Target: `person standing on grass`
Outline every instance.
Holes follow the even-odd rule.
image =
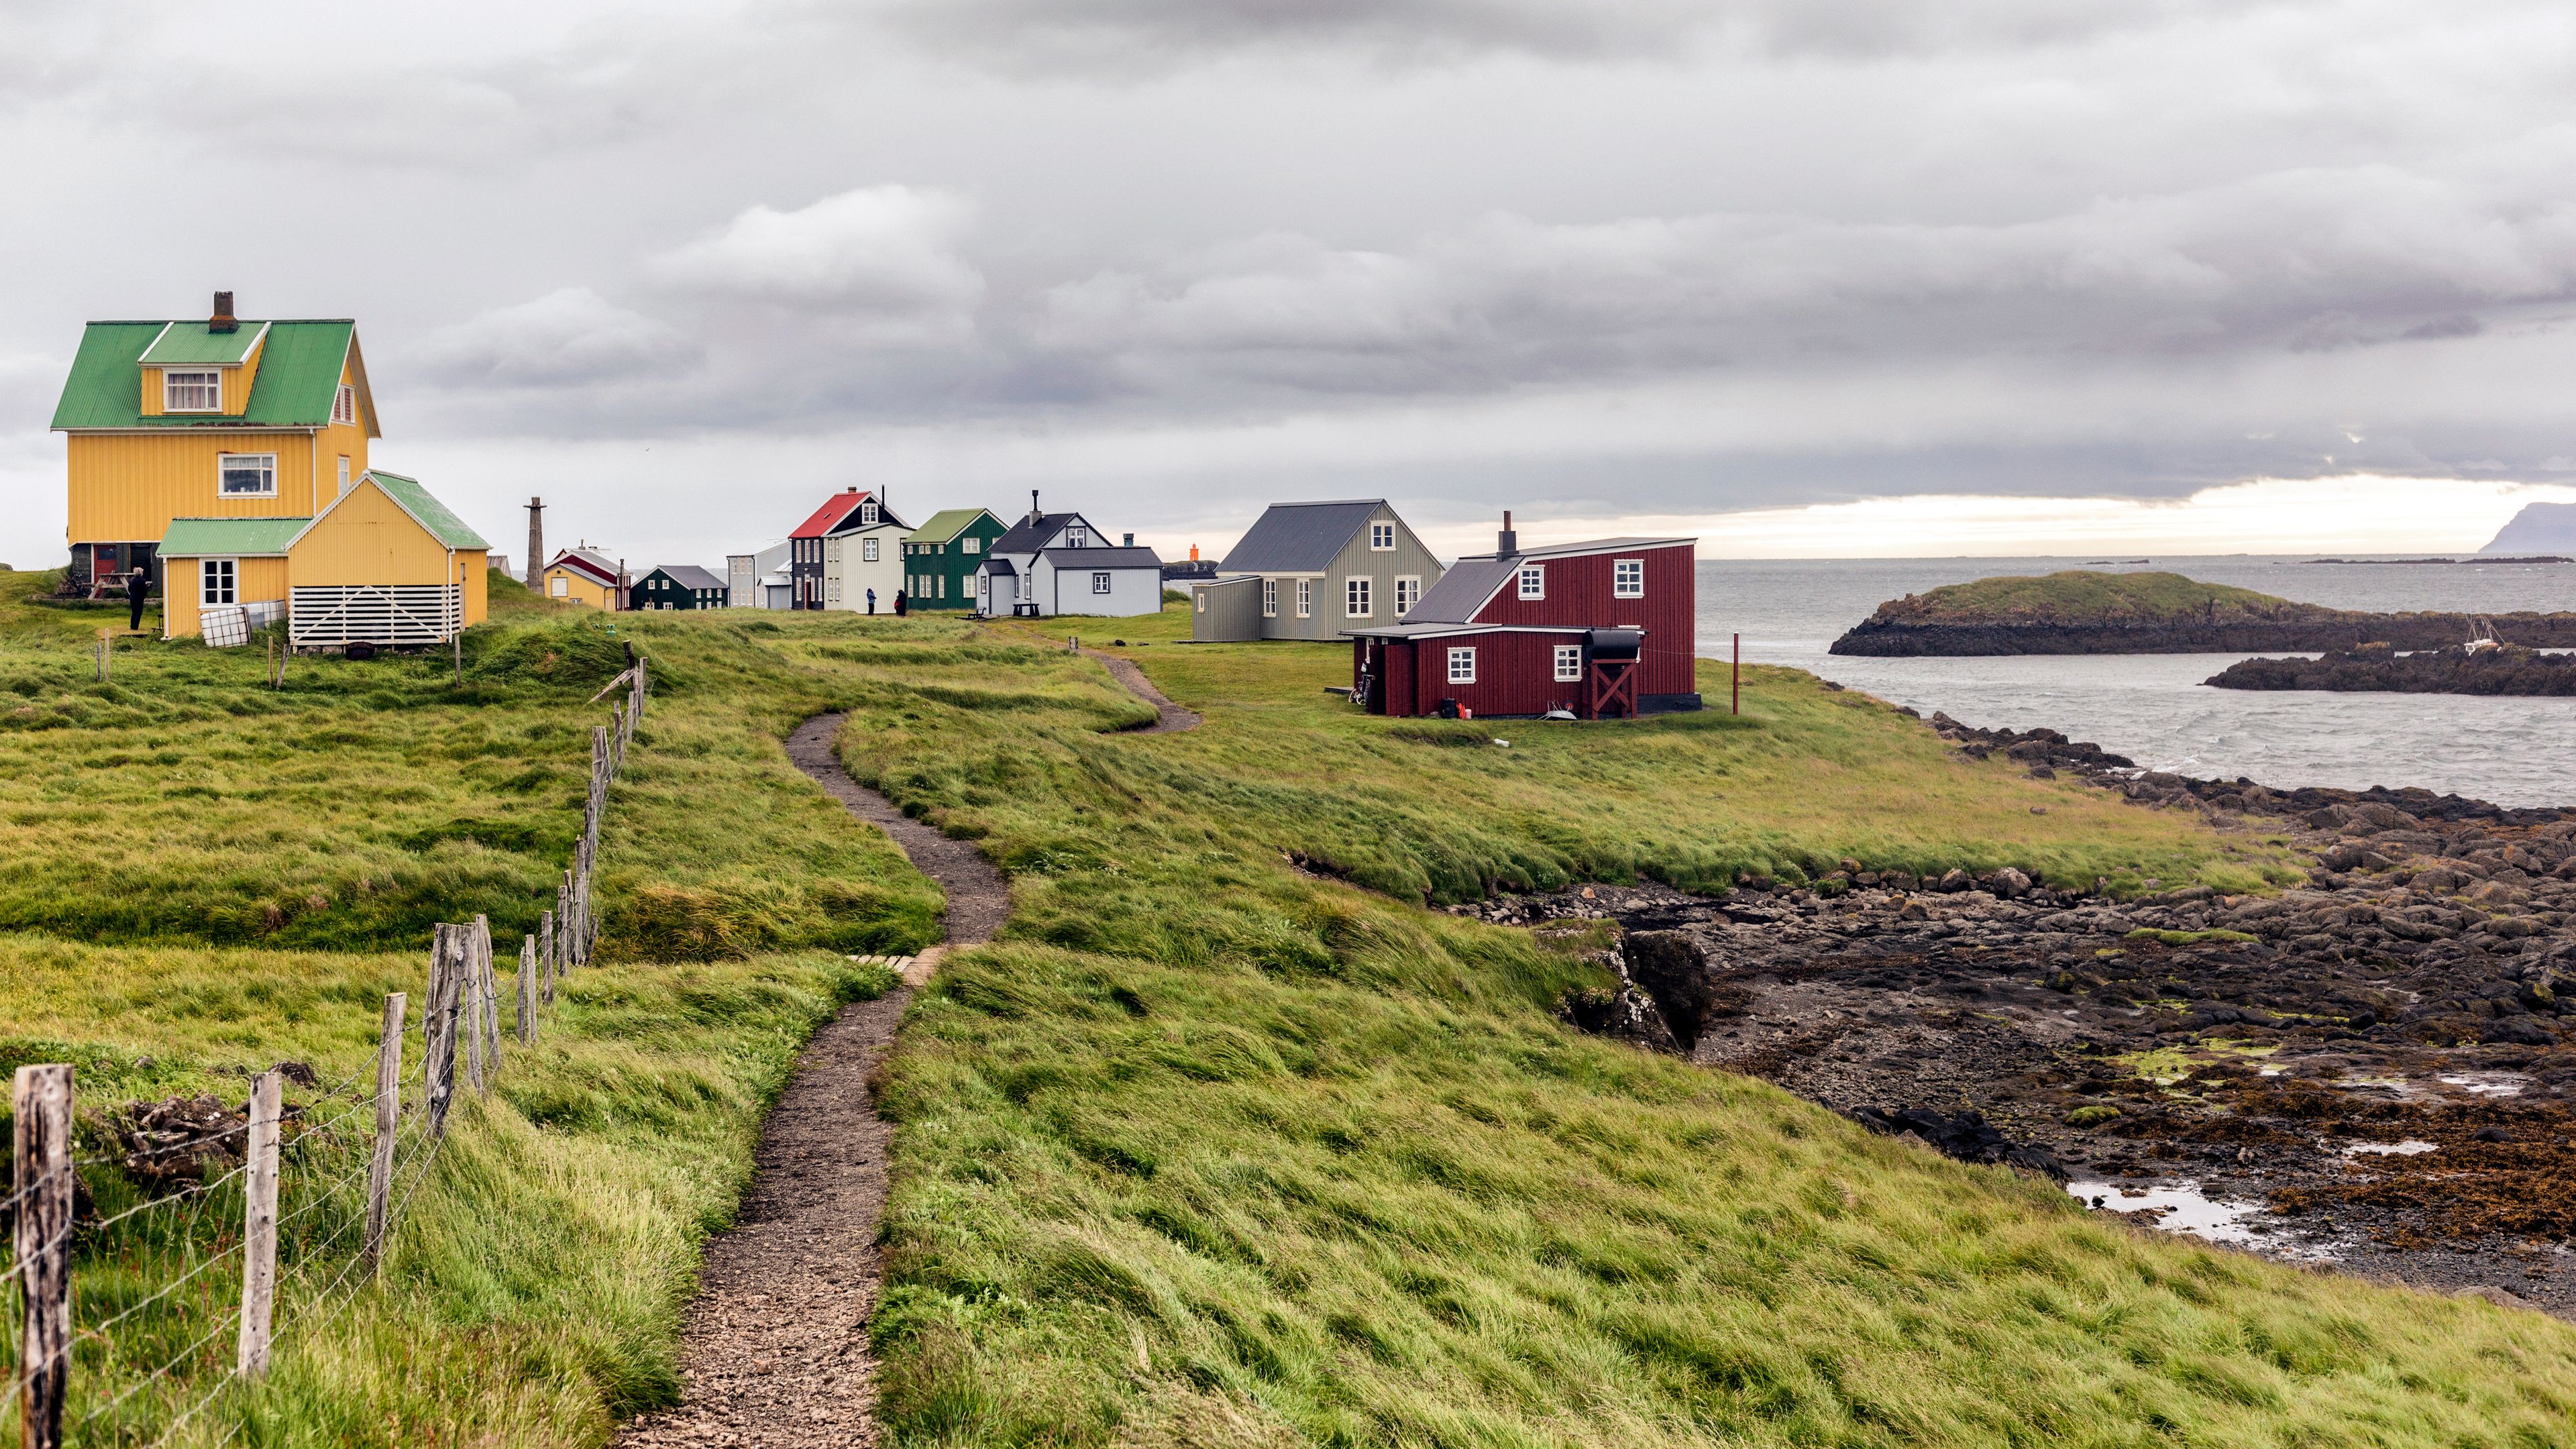
[[[901,618],[906,617],[908,612],[908,596],[905,590],[898,589],[893,598],[893,611],[896,617]]]
[[[877,599],[876,592],[872,587],[866,590],[866,612],[873,616],[876,612],[876,605]]]
[[[138,565],[130,571],[126,586],[126,593],[130,609],[129,632],[139,632],[148,590],[147,572]]]

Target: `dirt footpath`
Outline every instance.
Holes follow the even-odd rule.
[[[882,1275],[873,1239],[885,1200],[890,1129],[873,1111],[863,1083],[890,1044],[912,991],[907,985],[876,1001],[854,1003],[813,1037],[780,1103],[765,1122],[754,1177],[735,1228],[708,1244],[684,1342],[684,1403],[636,1420],[618,1440],[627,1446],[845,1446],[876,1444],[874,1368],[865,1333]],[[845,774],[830,748],[842,715],[809,719],[788,741],[790,760],[855,814],[880,827],[947,892],[948,946],[989,941],[1008,915],[1008,887],[975,848],[911,820]]]

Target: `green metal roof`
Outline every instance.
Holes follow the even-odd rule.
[[[943,510],[933,515],[906,538],[906,542],[916,544],[942,544],[952,540],[974,523],[977,518],[989,516],[989,510],[981,508]]]
[[[242,363],[263,333],[263,323],[239,323],[234,331],[216,333],[204,322],[172,322],[138,360],[145,366],[226,365]]]
[[[141,380],[138,371],[144,353],[169,325],[162,322],[92,322],[87,327],[50,427],[57,430],[112,428],[234,428],[267,426],[320,427],[328,424],[341,372],[353,340],[354,322],[343,320],[271,321],[245,412],[239,416],[178,415],[144,416],[140,410]],[[246,320],[236,337],[252,337],[261,324]],[[203,323],[184,323],[169,328],[174,333]]]
[[[426,490],[417,480],[371,469],[363,478],[373,481],[403,507],[448,548],[466,550],[489,549],[490,545]]]
[[[313,520],[300,517],[262,517],[254,518],[173,518],[157,550],[160,557],[249,556],[280,555]]]

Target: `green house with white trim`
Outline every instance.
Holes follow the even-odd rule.
[[[902,546],[906,594],[912,608],[970,610],[975,604],[974,575],[994,543],[1008,531],[1006,525],[987,509],[970,508],[939,511],[906,537]]]

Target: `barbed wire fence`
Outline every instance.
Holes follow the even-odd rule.
[[[171,1444],[193,1423],[218,1444],[240,1431],[240,1421],[214,1426],[224,1396],[264,1376],[282,1341],[319,1338],[378,1278],[407,1206],[435,1169],[461,1069],[468,1092],[489,1092],[504,1065],[501,988],[487,915],[434,926],[419,1021],[423,1044],[415,1091],[405,1099],[407,992],[385,997],[375,1059],[327,1087],[301,1070],[309,1101],[286,1105],[287,1066],[255,1075],[240,1121],[157,1125],[139,1103],[113,1106],[106,1122],[120,1149],[76,1158],[74,1068],[58,1063],[21,1066],[14,1075],[11,1173],[0,1208],[11,1226],[13,1254],[0,1283],[19,1329],[14,1355],[21,1449]],[[591,961],[600,927],[592,883],[604,814],[650,692],[649,660],[640,655],[589,702],[624,687],[607,724],[593,727],[582,829],[549,908],[521,941],[509,1036],[532,1048],[562,978]],[[71,1411],[75,1376],[87,1392],[76,1416]]]

